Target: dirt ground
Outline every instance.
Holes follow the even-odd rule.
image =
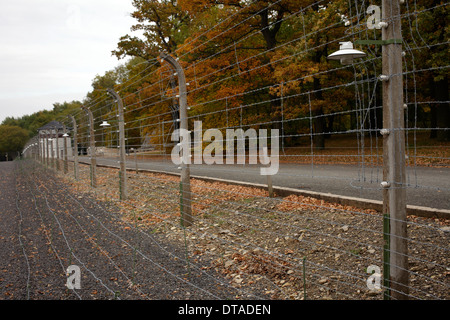
[[[126,201],[119,201],[118,174],[117,169],[99,168],[98,176],[99,186],[95,191],[89,187],[89,171],[87,166],[81,166],[81,182],[75,182],[70,175],[63,177],[72,188],[80,191],[94,193],[96,198],[119,207],[122,220],[162,237],[171,245],[185,248],[185,261],[208,272],[213,271],[225,278],[228,286],[248,292],[257,297],[266,296],[273,299],[383,299],[383,290],[370,290],[366,283],[370,275],[367,270],[371,265],[383,269],[383,218],[379,212],[338,205],[310,198],[297,196],[269,198],[266,191],[255,188],[228,185],[221,183],[210,183],[193,179],[191,183],[194,218],[194,225],[186,229],[180,227],[179,200],[179,179],[173,176],[145,173],[137,174],[130,172],[128,178],[131,197]],[[408,223],[409,299],[448,299],[450,270],[448,242],[450,237],[448,220],[430,219],[411,216]]]
[[[230,288],[219,283],[220,275],[205,277],[201,271],[192,269],[189,278],[186,263],[176,256],[183,256],[183,248],[173,247],[157,235],[145,234],[124,222],[113,206],[109,205],[107,209],[102,204],[87,194],[73,193],[50,171],[30,161],[4,163],[0,164],[1,183],[0,204],[1,208],[0,221],[0,299],[11,300],[85,300],[192,299],[230,299],[235,295]],[[81,271],[81,289],[69,290],[66,286],[68,277],[66,273],[68,266],[77,265]]]
[[[0,164],[0,247],[2,258],[0,262],[0,299],[56,299],[60,300],[87,299],[176,299],[218,299],[222,300],[251,299],[303,300],[308,299],[358,300],[383,299],[383,291],[368,287],[368,267],[379,267],[383,272],[383,220],[380,213],[370,210],[361,210],[298,196],[269,198],[265,190],[192,180],[194,224],[186,229],[180,225],[180,206],[179,181],[177,177],[146,173],[128,173],[130,197],[125,201],[119,201],[118,170],[98,167],[98,189],[91,188],[89,166],[80,166],[80,180],[74,181],[72,164],[67,175],[28,160]],[[409,299],[449,299],[449,221],[411,216],[408,222]],[[77,265],[81,270],[81,290],[67,290],[67,267]]]

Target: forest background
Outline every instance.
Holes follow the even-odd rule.
[[[351,84],[357,79],[375,79],[381,71],[381,49],[374,45],[358,47],[367,53],[372,68],[341,68],[338,62],[328,60],[327,56],[339,48],[339,41],[351,41],[349,34],[381,39],[381,30],[367,31],[358,8],[358,1],[341,0],[329,1],[291,0],[251,1],[225,0],[162,0],[156,1],[132,0],[135,10],[132,15],[136,22],[131,31],[141,31],[143,38],[125,34],[111,53],[124,63],[95,77],[84,101],[56,102],[51,110],[45,110],[18,118],[8,117],[0,125],[0,153],[21,151],[26,142],[37,134],[37,129],[54,119],[66,119],[69,114],[76,115],[81,124],[87,121],[80,109],[81,105],[89,106],[96,119],[95,128],[100,130],[101,120],[114,118],[117,111],[111,101],[104,98],[107,88],[119,91],[127,108],[125,122],[133,125],[127,131],[129,145],[140,145],[144,136],[170,136],[170,128],[156,134],[154,121],[170,121],[173,115],[168,111],[173,103],[172,97],[177,88],[170,85],[169,68],[157,58],[162,50],[178,58],[184,68],[189,84],[188,104],[192,107],[189,112],[190,122],[202,118],[204,131],[210,128],[255,128],[282,129],[284,152],[301,153],[302,148],[309,150],[312,145],[317,152],[331,150],[356,148],[357,139],[351,138],[362,127],[357,111],[361,101]],[[450,115],[448,69],[449,9],[442,0],[417,0],[410,10],[417,13],[402,20],[404,47],[409,48],[404,70],[422,70],[411,77],[405,77],[405,95],[414,98],[405,114],[408,128],[419,129],[414,134],[414,148],[427,147],[428,152],[434,152],[433,146],[440,147],[438,157],[448,157],[447,150],[450,143]],[[382,86],[373,86],[372,106],[366,110],[367,129],[377,135],[382,126]],[[112,131],[103,138],[114,145],[116,140]],[[87,144],[87,132],[81,142]],[[226,108],[227,112],[216,112]],[[165,87],[163,79],[168,79]]]

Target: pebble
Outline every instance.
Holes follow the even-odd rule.
[[[382,294],[382,290],[381,289],[379,290],[373,289],[375,290],[369,290],[371,291],[367,292],[367,295],[372,296],[376,296],[380,294],[381,292]]]

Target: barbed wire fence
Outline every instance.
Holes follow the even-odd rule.
[[[127,224],[140,237],[130,240],[109,230],[105,223],[97,222],[105,238],[116,238],[130,247],[129,255],[140,255],[147,263],[163,270],[175,284],[183,284],[182,294],[196,290],[211,298],[222,298],[215,290],[195,283],[193,273],[239,296],[253,298],[298,299],[449,299],[448,215],[430,218],[407,215],[407,192],[450,192],[449,185],[429,185],[421,180],[421,167],[425,164],[440,167],[449,165],[448,144],[431,150],[420,142],[425,134],[446,135],[449,128],[432,122],[421,121],[425,109],[449,107],[449,97],[422,90],[424,85],[448,74],[448,60],[440,58],[440,53],[448,51],[448,38],[426,39],[423,22],[435,15],[448,13],[448,3],[443,1],[424,8],[418,2],[382,1],[384,27],[369,29],[367,23],[375,12],[368,2],[349,1],[344,8],[322,0],[290,13],[260,29],[244,32],[245,24],[265,12],[276,9],[281,0],[250,12],[250,4],[201,32],[171,55],[163,53],[160,58],[146,62],[141,72],[112,89],[104,91],[70,119],[55,119],[71,129],[77,128],[77,137],[65,137],[72,149],[68,173],[63,178],[80,192],[93,192],[97,199],[114,202],[122,213],[110,218]],[[383,209],[375,210],[334,203],[295,193],[283,196],[271,189],[284,179],[294,179],[299,186],[307,178],[326,185],[331,181],[341,182],[353,195],[376,194],[383,198]],[[28,153],[62,176],[60,162],[68,152],[55,144],[56,129],[34,139],[27,148]],[[359,45],[366,56],[344,65],[326,60],[342,41]],[[289,37],[272,46],[247,48],[247,44],[260,45],[262,34],[282,24],[292,29]],[[165,253],[165,257],[181,261],[188,273],[188,280],[143,249],[150,244]],[[280,159],[280,169],[274,177],[260,175],[271,163],[268,159]],[[346,174],[324,171],[323,164],[351,164]],[[93,208],[108,211],[96,202],[89,209],[73,198],[93,220],[102,219]],[[69,189],[64,183],[40,173],[39,178],[64,190]],[[119,271],[139,285],[139,273],[134,269]],[[243,159],[234,156],[241,142],[246,153]],[[117,263],[105,246],[104,252],[112,266]],[[334,136],[349,143],[342,146],[331,143]],[[172,135],[178,129],[187,129],[188,135]],[[166,249],[166,243],[175,244],[181,251]],[[152,295],[140,285],[141,295]],[[171,158],[186,160],[175,165]],[[190,170],[198,170],[199,174],[190,176]],[[265,157],[261,156],[264,146],[268,152]],[[284,164],[292,166],[292,170],[284,170]],[[256,138],[264,132],[266,140]],[[423,61],[430,55],[433,63]]]

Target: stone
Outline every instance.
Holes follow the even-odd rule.
[[[376,296],[382,293],[383,291],[380,289],[374,289],[367,292],[368,297],[369,296]]]

